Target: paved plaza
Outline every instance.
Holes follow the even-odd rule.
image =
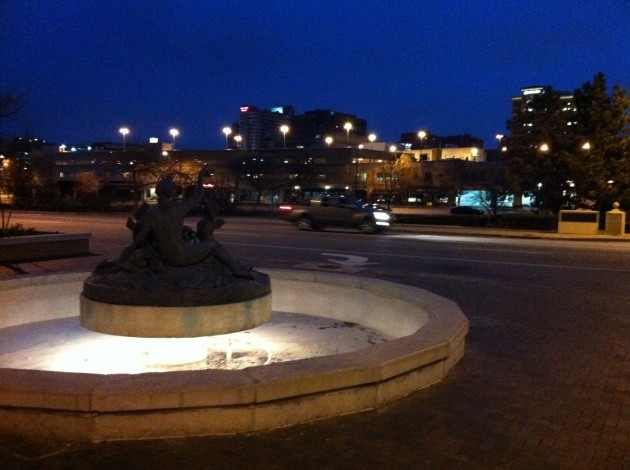
[[[490,295],[480,295],[480,285],[462,282],[448,297],[461,304],[474,296],[474,305],[464,309],[471,323],[465,355],[444,381],[377,410],[251,435],[82,444],[49,441],[27,442],[16,438],[0,437],[0,460],[4,468],[19,469],[145,468],[228,469],[415,469],[422,468],[539,469],[630,469],[630,304],[627,296],[610,297],[604,292],[587,300],[554,295],[532,287],[530,295],[542,296],[548,306],[547,313],[529,310],[517,301],[498,305]],[[367,274],[397,282],[403,282],[403,273],[373,272]],[[406,282],[421,286],[425,280],[419,275],[415,278],[404,277]],[[614,303],[608,314],[601,313],[601,302]]]

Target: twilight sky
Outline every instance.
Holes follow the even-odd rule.
[[[169,128],[179,128],[178,149],[224,148],[223,126],[237,121],[239,106],[249,104],[264,108],[292,104],[298,114],[319,108],[348,113],[367,120],[368,131],[377,133],[379,140],[397,141],[402,133],[423,129],[442,135],[469,133],[485,140],[486,148],[496,148],[496,133],[505,133],[511,100],[524,86],[549,85],[558,90],[573,91],[602,70],[610,87],[616,83],[630,89],[630,0],[177,0],[1,0],[0,5],[0,91],[18,90],[26,94],[30,103],[17,121],[0,124],[0,133],[6,136],[32,136],[68,146],[103,141],[121,141],[118,129],[124,125],[131,130],[126,142],[144,142],[153,136],[170,142]]]

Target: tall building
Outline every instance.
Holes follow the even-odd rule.
[[[354,115],[330,110],[316,109],[294,117],[291,121],[291,142],[295,147],[314,148],[320,148],[329,146],[340,147],[356,146],[367,141],[367,124],[365,119],[361,119]],[[332,139],[330,144],[325,140],[328,138]]]
[[[282,148],[284,136],[279,128],[284,124],[288,125],[294,114],[294,110],[291,106],[277,107],[270,109],[260,109],[252,105],[245,105],[240,107],[239,121],[238,122],[239,134],[242,139],[240,144],[231,145],[231,147],[238,147],[250,150],[279,147]]]
[[[518,116],[522,118],[535,111],[532,105],[534,99],[552,90],[551,86],[534,86],[521,88],[521,95],[512,98],[512,111],[511,115],[513,119]],[[573,94],[566,92],[558,92],[561,103],[561,111],[567,115],[567,126],[576,125],[575,117],[576,109]],[[524,119],[523,126],[533,127],[533,113],[532,120]]]
[[[229,148],[238,148],[250,150],[289,147],[296,148],[353,147],[366,142],[367,138],[366,130],[367,126],[366,120],[351,114],[319,109],[308,111],[301,115],[295,115],[294,109],[290,106],[262,109],[252,105],[245,105],[240,108],[238,124],[238,134],[241,138],[240,143],[234,142],[229,144]],[[288,125],[288,130],[284,133],[280,128],[284,125]]]

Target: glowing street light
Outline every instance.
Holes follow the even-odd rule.
[[[289,126],[285,125],[280,126],[280,130],[283,134],[283,148],[286,148],[286,135],[289,130]]]
[[[544,152],[548,152],[549,151],[549,147],[548,144],[544,143],[540,146],[540,151]]]
[[[234,138],[235,142],[236,140],[237,149],[240,149],[240,147],[242,140],[242,136],[240,135],[236,135]]]
[[[179,131],[177,129],[173,128],[169,130],[169,132],[172,137],[172,150],[175,150],[175,138],[179,135]]]
[[[325,141],[329,148],[330,148],[331,143],[333,142],[333,138],[329,136],[325,138]]]
[[[582,149],[585,150],[590,150],[591,148],[591,146],[589,142],[585,142],[582,146]]]
[[[124,127],[119,129],[119,133],[122,135],[123,145],[123,151],[127,150],[126,149],[126,137],[130,132],[128,128]]]
[[[498,134],[497,133],[496,138],[498,141],[497,151],[502,150],[500,151],[505,152],[507,151],[507,147],[501,145],[502,141],[505,136],[502,134]]]
[[[418,136],[420,140],[420,149],[422,152],[423,148],[423,140],[426,138],[427,134],[424,130],[422,130],[418,132]]]
[[[222,130],[225,135],[226,139],[226,149],[229,149],[229,143],[228,138],[231,133],[232,133],[232,129],[229,127],[224,127],[223,130]]]
[[[368,135],[368,140],[371,144],[372,143],[376,140],[377,137],[376,134],[372,133]]]
[[[343,126],[347,133],[347,143],[349,143],[349,133],[350,131],[353,127],[351,123],[350,122],[346,122]]]

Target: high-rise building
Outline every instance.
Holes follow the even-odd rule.
[[[270,109],[260,109],[252,105],[245,105],[240,107],[239,121],[238,122],[239,134],[242,139],[238,147],[251,150],[265,148],[282,147],[284,137],[279,128],[284,124],[288,124],[295,113],[291,106],[277,107]]]
[[[238,134],[241,139],[240,144],[232,143],[229,147],[253,150],[257,149],[280,148],[286,147],[321,148],[329,146],[336,147],[353,147],[366,142],[367,138],[366,130],[367,126],[366,121],[351,114],[319,109],[308,111],[301,115],[295,115],[294,109],[290,106],[262,109],[252,105],[245,105],[240,108],[238,127]],[[284,133],[281,129],[284,124],[289,128]],[[331,139],[329,145],[327,138]]]
[[[328,110],[316,109],[294,117],[291,121],[291,141],[293,145],[306,148],[320,148],[328,146],[341,147],[355,146],[365,142],[367,138],[366,130],[367,126],[366,120],[358,118],[355,115]],[[331,139],[329,145],[326,141],[327,137]]]
[[[533,86],[527,87],[521,89],[521,95],[512,98],[512,119],[518,116],[520,116],[524,126],[533,127],[533,113],[531,120],[522,118],[535,111],[532,105],[533,100],[542,95],[552,90],[551,86]],[[566,92],[558,92],[561,103],[561,109],[562,113],[566,113],[568,126],[576,125],[575,117],[576,109],[573,94]]]

